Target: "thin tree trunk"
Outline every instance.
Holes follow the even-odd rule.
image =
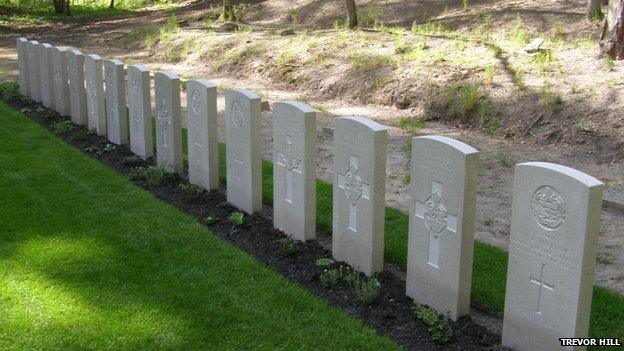
[[[603,1],[601,0],[588,0],[587,7],[587,18],[591,20],[596,19],[602,18],[603,15],[602,10],[602,5]]]
[[[66,15],[69,16],[71,16],[70,4],[70,0],[65,0]]]
[[[110,3],[109,8],[112,9],[114,8],[114,1],[116,0],[110,0]]]
[[[356,7],[355,0],[346,0],[347,11],[348,15],[348,24],[349,28],[353,29],[357,27],[358,26],[357,13]]]
[[[231,3],[230,0],[223,0],[222,10],[222,14],[221,15],[222,19],[228,21],[233,20],[232,16],[232,12],[233,8]]]
[[[624,59],[624,0],[612,0],[617,2],[617,6],[613,7],[617,11],[614,15],[615,19],[614,23],[613,28],[609,36],[603,43],[603,52],[615,59]]]
[[[53,0],[54,13],[61,14],[65,11],[65,0]]]

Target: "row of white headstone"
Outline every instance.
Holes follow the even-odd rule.
[[[503,334],[503,344],[519,350],[560,349],[558,337],[586,337],[588,330],[603,183],[572,168],[549,163],[531,162],[516,165]],[[411,200],[406,291],[409,296],[446,314],[453,320],[469,313],[473,258],[475,210],[479,151],[461,142],[441,136],[425,136],[412,139],[411,172]],[[21,93],[53,109],[118,144],[128,144],[133,152],[144,158],[153,156],[150,72],[145,66],[127,66],[127,85],[123,63],[20,38],[17,42],[19,57],[19,81]],[[387,129],[376,122],[360,117],[344,117],[335,119],[332,255],[369,275],[383,270]],[[298,240],[315,239],[316,217],[315,165],[316,111],[301,102],[276,102],[273,107],[274,177],[274,226]],[[225,93],[225,123],[228,202],[247,213],[257,212],[262,208],[261,103],[259,96],[247,90],[230,90]],[[207,80],[187,80],[189,181],[210,190],[218,188],[217,88]],[[156,161],[170,172],[183,173],[180,92],[180,80],[174,73],[158,72],[154,73],[156,120]]]

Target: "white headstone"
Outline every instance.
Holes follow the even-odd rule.
[[[295,239],[304,241],[315,238],[316,232],[316,111],[307,105],[299,102],[275,102],[273,106],[273,133],[274,155],[273,180],[274,186],[274,226]]]
[[[587,337],[590,317],[598,232],[600,225],[602,194],[604,183],[579,171],[560,165],[538,162],[518,164],[515,171],[509,256],[503,330],[503,345],[518,350],[562,350],[559,338]]]
[[[45,43],[41,44],[40,51],[40,58],[41,80],[41,100],[44,106],[50,108],[54,108],[54,93],[52,61],[52,49],[53,47],[49,44]]]
[[[157,164],[166,168],[169,173],[183,173],[182,150],[181,121],[180,94],[180,81],[177,75],[171,72],[156,72],[154,76],[155,88],[156,126],[157,156]]]
[[[454,322],[459,317],[469,313],[473,257],[475,208],[478,171],[478,151],[470,146],[456,140],[439,136],[415,137],[412,141],[411,176],[411,198],[406,293],[420,303],[427,305],[450,317]]]
[[[217,128],[217,86],[206,80],[189,80],[186,82],[187,100],[188,122],[188,152],[189,174],[189,182],[193,184],[199,185],[210,191],[219,187],[219,176]]]
[[[226,91],[225,95],[226,107],[225,129],[226,137],[227,195],[227,201],[236,207],[250,214],[262,210],[262,179],[261,136],[261,104],[260,97],[251,91],[240,89]]]
[[[337,260],[346,262],[367,275],[383,271],[383,261],[385,206],[385,186],[386,164],[387,129],[374,121],[360,117],[344,117],[335,119],[334,146],[333,218],[332,245],[332,254]]]
[[[85,78],[87,95],[88,127],[91,130],[96,130],[98,135],[105,136],[107,131],[106,121],[105,100],[103,85],[103,73],[102,60],[100,56],[93,54],[85,56]]]
[[[107,137],[110,142],[117,144],[128,144],[128,120],[126,112],[125,74],[124,65],[122,62],[116,59],[104,60],[106,91],[106,113]]]
[[[87,125],[88,121],[87,111],[86,92],[84,78],[84,54],[77,50],[71,50],[68,55],[68,69],[70,96],[70,101],[71,119],[74,124]]]
[[[145,159],[153,156],[152,115],[151,100],[150,75],[148,67],[135,65],[137,66],[128,66],[127,70],[128,80],[128,102],[129,122],[130,144],[131,151],[136,154]]]
[[[39,45],[38,41],[30,40],[28,47],[28,62],[30,69],[29,85],[30,87],[30,96],[33,101],[39,102],[41,93],[41,83],[39,80],[40,63],[39,62]]]
[[[52,52],[53,72],[54,98],[54,108],[61,116],[69,116],[71,113],[69,88],[68,77],[68,57],[66,49],[61,47],[54,47]]]
[[[30,96],[30,84],[29,86],[30,79],[29,74],[30,70],[28,62],[28,40],[25,38],[17,38],[16,43],[18,54],[18,69],[19,75],[18,80],[20,88],[20,94],[24,96]]]

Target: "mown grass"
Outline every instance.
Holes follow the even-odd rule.
[[[130,183],[128,179],[86,157],[19,113],[0,103],[0,196],[0,331],[0,350],[134,350],[317,349],[319,344],[328,349],[399,349],[395,344],[381,337],[358,321],[335,309],[212,234],[195,220]]]

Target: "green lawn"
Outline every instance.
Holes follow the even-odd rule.
[[[326,349],[399,349],[396,345],[340,311],[333,308],[214,235],[192,218],[155,198],[112,170],[83,155],[25,117],[0,102],[0,335],[0,350],[137,350],[308,349],[318,349],[320,344]]]

